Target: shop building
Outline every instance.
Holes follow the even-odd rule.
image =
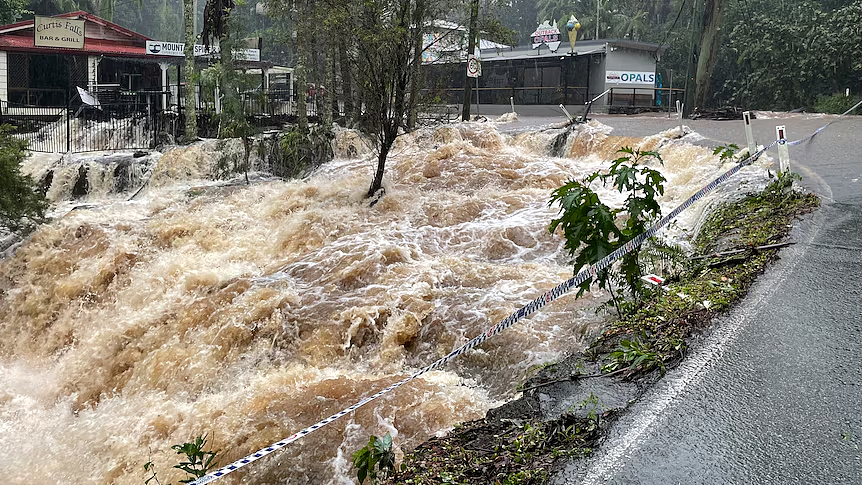
[[[596,101],[592,108],[602,110],[626,106],[646,108],[667,106],[671,100],[669,86],[663,85],[656,74],[656,64],[664,51],[664,47],[650,43],[616,39],[578,41],[573,44],[561,40],[558,29],[556,34],[536,44],[514,47],[496,45],[476,50],[481,63],[481,76],[469,81],[473,90],[472,103],[476,103],[477,91],[479,105],[515,106],[534,105],[582,105],[609,90],[607,94]],[[426,85],[428,94],[438,103],[457,104],[463,102],[464,74],[467,68],[466,57],[463,49],[455,54],[433,56],[431,61],[426,61]],[[682,89],[674,89],[673,99],[680,98]]]

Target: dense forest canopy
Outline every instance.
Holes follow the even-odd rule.
[[[652,42],[668,48],[658,62],[658,69],[666,86],[673,70],[674,85],[680,88],[686,78],[693,79],[704,30],[711,29],[718,46],[705,79],[705,106],[733,105],[759,109],[792,109],[812,106],[819,97],[850,91],[854,95],[862,90],[862,0],[481,0],[479,25],[484,37],[513,44],[526,45],[530,34],[542,20],[556,20],[561,27],[571,14],[580,20],[579,39],[618,38]],[[329,40],[338,38],[340,33],[327,31],[326,13],[347,0],[288,2],[240,2],[230,14],[237,37],[263,37],[263,57],[278,64],[292,66],[296,63],[296,19],[297,5],[304,4],[303,11],[319,9],[312,32],[313,59],[324,57]],[[47,15],[83,9],[158,40],[183,41],[182,0],[32,0],[1,0],[0,14],[6,22],[34,14]],[[448,20],[464,25],[468,22],[465,6],[446,0],[434,0],[435,10]],[[705,9],[719,14],[718,22],[709,27],[702,21]],[[324,62],[310,62],[309,83],[325,75],[315,69]],[[198,0],[197,17],[202,16],[206,0]]]

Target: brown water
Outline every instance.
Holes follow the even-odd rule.
[[[4,484],[139,484],[144,480],[143,463],[153,461],[163,483],[180,480],[171,446],[207,432],[225,464],[290,435],[439,358],[571,275],[560,236],[548,234],[547,225],[556,212],[546,206],[552,189],[601,167],[625,143],[661,151],[669,181],[663,204],[667,211],[725,168],[707,149],[674,139],[672,131],[647,138],[609,137],[608,128],[594,122],[569,138],[563,159],[547,155],[559,129],[503,136],[493,124],[468,124],[423,130],[399,139],[386,171],[387,195],[373,208],[362,200],[374,170],[371,154],[358,149],[354,133],[342,132],[336,140],[336,153],[360,153],[359,158],[337,158],[305,181],[259,183],[251,186],[219,186],[197,179],[207,173],[206,164],[190,150],[169,153],[159,159],[151,189],[132,203],[97,190],[86,200],[96,207],[72,211],[39,229],[10,259],[0,262],[0,471]],[[604,317],[593,310],[606,296],[597,292],[577,301],[568,295],[439,371],[429,373],[219,483],[352,483],[349,456],[373,434],[392,433],[400,453],[462,421],[475,419],[511,397],[531,367],[582,348],[584,336],[598,328]],[[681,240],[697,218],[699,204],[670,232]],[[747,179],[763,180],[763,168],[745,170]]]

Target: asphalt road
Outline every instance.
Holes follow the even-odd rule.
[[[799,224],[792,232],[797,244],[781,251],[781,260],[767,271],[739,306],[717,322],[716,329],[706,343],[627,411],[592,459],[573,462],[552,480],[553,484],[862,484],[862,261],[862,118],[836,122],[808,143],[791,149],[792,169],[804,175],[804,184],[824,198],[823,208]],[[756,137],[761,144],[772,141],[776,124],[786,124],[790,139],[802,138],[831,119],[795,118],[754,121]],[[602,122],[615,127],[615,134],[640,136],[675,125],[671,120],[600,116]],[[745,143],[742,122],[685,121],[699,133],[719,142]]]

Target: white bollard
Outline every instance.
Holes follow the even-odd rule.
[[[743,118],[745,126],[745,130],[749,152],[749,156],[753,156],[756,151],[756,143],[753,134],[753,130],[751,125],[750,112],[746,110],[743,114]]]
[[[786,129],[784,125],[776,126],[776,134],[778,142],[779,166],[779,170],[783,173],[789,170],[789,147],[787,146]]]
[[[574,120],[574,119],[571,115],[566,109],[563,104],[560,104],[559,106],[561,110],[562,110],[570,122]]]
[[[510,96],[510,101],[513,115],[514,113],[515,115],[514,98],[512,96]]]
[[[676,100],[676,105],[677,115],[679,122],[679,124],[680,136],[684,136],[685,133],[684,133],[682,121],[682,111],[685,105],[681,104],[680,100]]]

